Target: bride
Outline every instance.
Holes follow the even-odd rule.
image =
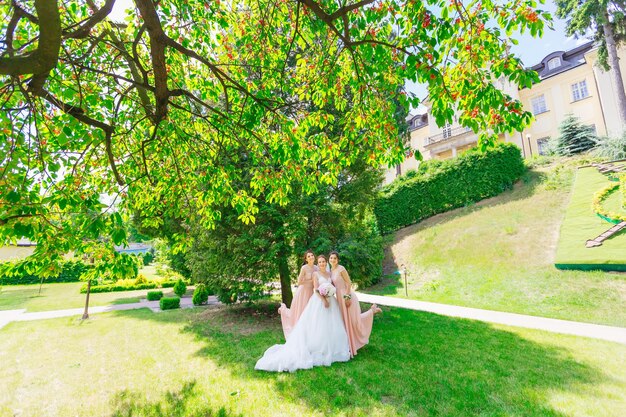
[[[334,289],[330,276],[326,269],[327,259],[321,254],[318,258],[319,270],[315,272],[313,278],[315,293],[311,298],[294,328],[283,345],[275,345],[267,349],[263,356],[255,365],[255,369],[269,371],[288,371],[292,372],[299,369],[307,369],[317,366],[328,366],[334,362],[344,362],[350,360],[350,352],[348,338],[337,300],[332,296]]]

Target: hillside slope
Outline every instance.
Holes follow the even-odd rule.
[[[394,273],[403,263],[408,267],[408,298],[465,306],[587,322],[626,326],[626,275],[617,273],[573,271],[559,271],[554,266],[554,258],[560,226],[568,203],[573,175],[573,168],[560,165],[552,168],[530,171],[514,189],[499,196],[474,205],[435,216],[420,223],[398,231],[388,247],[385,268],[387,275],[383,281],[365,292],[404,297],[403,279]]]

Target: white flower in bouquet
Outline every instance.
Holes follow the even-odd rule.
[[[322,283],[318,288],[319,293],[323,296],[328,297],[334,296],[336,292],[335,286],[329,283]]]

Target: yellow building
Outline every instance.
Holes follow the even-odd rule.
[[[570,113],[579,118],[582,123],[592,126],[599,136],[620,134],[624,129],[618,115],[614,83],[611,72],[604,72],[597,64],[597,49],[591,41],[568,51],[557,51],[548,55],[539,63],[531,67],[540,76],[540,81],[531,88],[518,89],[505,82],[498,86],[512,97],[521,101],[525,109],[533,113],[535,119],[525,131],[500,136],[500,140],[516,143],[523,151],[525,157],[545,153],[547,143],[549,138],[558,136],[558,128],[563,119]],[[424,159],[449,159],[476,145],[478,136],[470,130],[455,123],[439,127],[430,113],[426,102],[427,111],[407,118],[410,131],[410,147],[420,151]],[[386,172],[386,183],[392,182],[395,177],[419,166],[419,162],[409,156],[401,165]],[[619,50],[621,74],[626,76],[626,51]]]
[[[569,51],[559,51],[551,53],[531,69],[537,71],[541,80],[530,89],[520,89],[518,98],[523,104],[525,109],[532,112],[535,118],[532,124],[519,135],[525,156],[544,154],[548,139],[559,136],[558,128],[565,116],[571,114],[579,118],[582,123],[591,126],[599,136],[604,136],[611,131],[615,132],[620,130],[617,125],[607,130],[605,105],[601,102],[610,100],[615,90],[610,88],[610,74],[603,72],[596,64],[598,52],[591,41]]]

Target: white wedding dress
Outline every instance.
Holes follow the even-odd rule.
[[[345,362],[350,359],[350,355],[348,338],[338,303],[335,297],[328,297],[329,307],[325,307],[323,302],[318,294],[314,292],[300,318],[287,339],[285,344],[272,346],[266,350],[263,356],[255,365],[256,370],[281,372],[286,371],[292,372],[301,369],[309,369],[315,366],[328,366],[335,362]],[[316,272],[319,285],[330,283],[332,284],[331,280]]]

